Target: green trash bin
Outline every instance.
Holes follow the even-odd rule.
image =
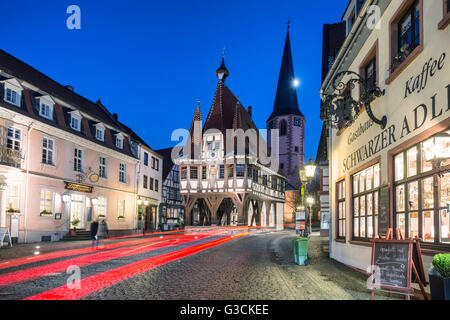
[[[309,264],[308,255],[308,248],[309,238],[307,237],[298,237],[295,239],[296,247],[297,257],[295,261],[298,265],[307,265]]]
[[[293,238],[292,240],[292,244],[294,259],[295,264],[299,264],[299,261],[298,256],[299,258],[298,251],[297,238]]]

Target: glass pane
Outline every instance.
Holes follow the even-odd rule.
[[[399,228],[404,235],[406,230],[406,226],[405,215],[403,214],[397,214],[396,217],[397,217],[397,221],[396,222],[397,228]]]
[[[358,188],[359,182],[358,184],[359,180],[359,176],[358,174],[353,176],[353,194],[357,194],[359,190],[359,186]]]
[[[411,238],[417,236],[419,236],[419,222],[418,213],[416,212],[411,212],[409,215],[410,219],[409,224],[409,237]]]
[[[396,181],[400,180],[404,178],[404,169],[403,156],[403,152],[395,157],[395,179]]]
[[[434,242],[435,237],[434,222],[434,213],[431,211],[425,211],[423,214],[423,240],[427,242]]]
[[[339,220],[339,237],[343,237],[343,229],[342,224],[343,226],[343,220]]]
[[[379,208],[378,201],[378,192],[375,192],[374,195],[374,214],[377,215],[378,215],[378,206]]]
[[[366,237],[366,228],[365,221],[366,223],[366,218],[362,217],[360,219],[360,236],[362,237]]]
[[[440,211],[440,242],[445,243],[450,243],[450,234],[449,230],[450,222],[450,212],[449,212],[445,209],[441,210]]]
[[[372,167],[368,169],[367,168],[366,175],[366,190],[369,190],[373,188],[373,167]]]
[[[450,205],[450,171],[446,173],[441,175],[440,182],[440,207],[446,207]]]
[[[378,234],[378,216],[374,216],[374,223],[375,229],[374,236],[376,237]]]
[[[380,183],[380,165],[378,164],[374,166],[374,188],[375,188],[379,187]]]
[[[423,202],[422,204],[424,209],[427,209],[435,207],[434,206],[433,183],[433,177],[429,177],[429,178],[422,180],[422,188]]]
[[[405,211],[405,190],[405,185],[401,185],[396,187],[396,211]]]
[[[359,216],[359,198],[354,198],[354,215],[355,217]]]
[[[417,174],[417,147],[413,147],[407,151],[407,175],[408,177],[413,176]]]
[[[359,192],[364,192],[365,190],[364,184],[365,178],[365,171],[364,171],[360,173],[359,178],[360,178],[359,181]]]
[[[374,237],[373,236],[373,220],[371,219],[374,219],[370,216],[371,217],[367,217],[367,236],[370,238]]]
[[[373,194],[368,194],[367,197],[367,214],[368,216],[373,214]]]
[[[432,162],[430,161],[427,162],[425,158],[425,150],[424,143],[421,143],[421,157],[422,167],[421,172],[426,172],[432,170]]]
[[[359,219],[357,218],[355,218],[353,224],[354,234],[352,234],[356,237],[359,237]]]
[[[408,190],[409,206],[409,210],[418,210],[418,182],[416,181],[408,184],[409,192]]]
[[[365,199],[366,200],[365,196],[361,196],[363,197],[360,197],[360,216],[365,216],[366,210],[365,201],[366,203]]]

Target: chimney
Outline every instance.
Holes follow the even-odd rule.
[[[65,87],[70,90],[73,91],[74,91],[74,90],[73,86],[69,85],[66,85]]]
[[[248,112],[250,116],[251,119],[252,117],[252,106],[249,106],[248,108]]]
[[[114,120],[118,121],[118,114],[117,113],[113,113],[113,115],[112,115],[114,119]]]

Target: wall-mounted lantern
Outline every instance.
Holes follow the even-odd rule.
[[[384,116],[380,119],[375,117],[371,109],[371,103],[378,97],[384,96],[385,91],[376,86],[371,86],[367,88],[364,79],[363,80],[359,74],[348,70],[337,73],[333,79],[332,85],[334,90],[334,92],[330,94],[321,93],[321,98],[323,102],[321,118],[334,128],[341,129],[350,126],[357,118],[363,107],[365,108],[370,119],[380,126],[383,130],[386,126],[388,117]],[[362,88],[359,102],[354,100],[351,94],[352,91],[355,87],[358,83]],[[342,82],[342,78],[346,75],[350,75],[352,77],[346,83]]]

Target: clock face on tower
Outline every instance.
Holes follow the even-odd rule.
[[[301,118],[295,117],[294,120],[294,126],[302,127],[302,123]]]

